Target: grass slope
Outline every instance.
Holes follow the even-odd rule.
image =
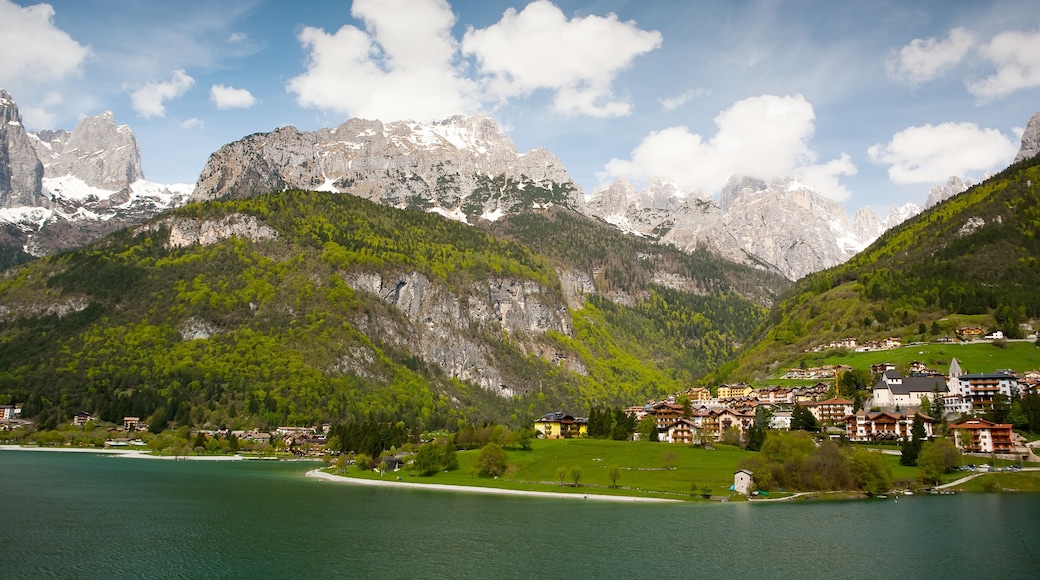
[[[494,279],[535,281],[550,304],[565,308],[556,268],[568,265],[514,241],[431,214],[387,208],[350,195],[289,191],[242,200],[189,205],[166,215],[185,220],[218,221],[231,214],[249,214],[278,232],[278,238],[255,242],[234,238],[211,245],[166,248],[167,231],[125,230],[88,247],[10,269],[0,287],[0,402],[23,403],[23,413],[50,429],[82,410],[118,424],[126,414],[170,426],[251,428],[365,420],[400,422],[417,429],[456,428],[460,422],[506,422],[520,426],[554,408],[582,409],[591,404],[624,404],[684,388],[698,376],[729,359],[764,316],[764,310],[727,288],[726,280],[705,276],[706,292],[682,292],[657,286],[647,279],[614,282],[611,288],[632,291],[631,305],[593,299],[572,315],[576,336],[545,336],[543,346],[580,360],[587,372],[567,371],[537,356],[503,332],[472,329],[466,338],[491,354],[508,384],[528,386],[529,395],[506,399],[448,375],[417,352],[401,334],[409,327],[404,315],[375,295],[354,291],[342,278],[348,273],[420,274],[462,300]],[[185,337],[185,329],[201,329],[203,338]]]
[[[757,332],[758,341],[737,360],[721,368],[708,382],[760,379],[802,357],[802,350],[848,336],[865,340],[896,336],[905,341],[928,340],[953,333],[958,326],[968,321],[991,330],[1000,328],[1010,335],[1020,333],[1019,324],[1040,318],[1040,235],[1040,157],[1019,163],[889,231],[846,264],[802,278],[771,311],[767,322]]]

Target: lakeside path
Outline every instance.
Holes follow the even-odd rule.
[[[536,497],[570,499],[584,499],[596,501],[666,503],[680,502],[681,500],[632,496],[620,496],[593,494],[578,494],[507,489],[484,487],[411,482],[354,478],[330,474],[317,469],[307,471],[306,476],[331,482],[362,485],[418,489],[430,489],[443,491]]]
[[[133,449],[91,448],[75,448],[41,447],[10,445],[0,445],[0,451],[58,452],[63,453],[85,453],[102,454],[139,459],[173,460],[184,461],[234,461],[246,459],[240,455],[227,456],[193,456],[189,455],[175,456],[157,456],[145,451]]]

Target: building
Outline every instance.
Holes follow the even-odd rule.
[[[956,395],[965,401],[970,403],[973,411],[984,411],[993,409],[995,397],[999,394],[1010,399],[1018,394],[1018,388],[1017,379],[1008,373],[998,372],[987,374],[963,374],[958,378]]]
[[[679,418],[662,431],[659,431],[659,440],[663,442],[693,444],[700,443],[700,429],[696,423],[691,419]]]
[[[915,417],[914,413],[899,413],[883,411],[874,413],[869,413],[862,410],[844,417],[846,436],[849,440],[861,442],[886,441],[901,441],[905,439],[912,439],[912,425]],[[933,436],[933,427],[934,419],[922,413],[921,416],[926,438]]]
[[[778,430],[790,430],[793,417],[792,411],[774,411],[771,416],[769,422],[769,429]]]
[[[804,405],[813,415],[821,425],[843,425],[846,416],[852,414],[854,406],[853,401],[841,398],[833,398],[819,402],[807,402]]]
[[[562,412],[548,413],[539,419],[534,424],[534,428],[540,437],[548,439],[573,438],[587,435],[588,429],[588,418],[575,417]]]
[[[7,422],[19,416],[21,412],[20,408],[14,405],[8,404],[0,405],[0,421]]]
[[[954,435],[955,445],[964,452],[973,453],[1013,453],[1013,426],[1009,424],[998,424],[982,419],[969,419],[959,423],[950,425],[949,429]]]
[[[685,395],[692,405],[703,404],[709,402],[712,398],[710,389],[703,387],[693,387],[686,391]]]
[[[720,440],[727,430],[731,428],[737,428],[742,438],[753,423],[755,416],[754,414],[742,413],[728,408],[717,412],[716,420],[717,430],[717,436]]]
[[[88,422],[92,421],[92,414],[82,411],[75,414],[72,419],[72,425],[77,426],[84,426]]]
[[[679,404],[669,403],[658,403],[648,410],[648,414],[653,415],[656,419],[659,430],[664,430],[675,421],[683,416],[683,406]]]
[[[139,429],[140,421],[140,417],[128,416],[123,417],[123,426],[125,430],[130,431],[135,431]]]
[[[785,387],[776,385],[756,390],[754,394],[759,402],[766,404],[794,404],[794,398],[792,389]]]
[[[870,406],[875,406],[885,410],[916,408],[920,406],[922,397],[927,396],[932,399],[936,393],[943,397],[948,394],[948,386],[944,377],[932,376],[913,376],[905,377],[897,370],[889,370],[884,372],[878,382],[873,388],[872,401]]]
[[[754,491],[753,474],[751,471],[742,469],[735,472],[734,475],[734,482],[732,487],[732,491],[745,495],[749,495]]]
[[[727,399],[747,397],[751,395],[754,390],[751,386],[745,383],[741,383],[734,385],[720,385],[717,390],[717,397],[720,399]]]

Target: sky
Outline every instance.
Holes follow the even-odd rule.
[[[108,111],[133,130],[140,144],[146,178],[161,183],[194,183],[211,152],[247,135],[289,125],[305,130],[333,127],[352,117],[382,120],[439,120],[458,114],[491,114],[523,152],[542,147],[555,154],[587,194],[623,176],[640,186],[655,176],[716,197],[730,176],[793,177],[853,210],[866,205],[883,214],[891,204],[923,203],[929,188],[953,175],[978,181],[1013,161],[1026,123],[1040,108],[1040,7],[1035,0],[980,1],[650,0],[353,0],[219,0],[137,1],[127,0],[0,0],[0,86],[13,94],[28,129],[72,129],[81,118]]]

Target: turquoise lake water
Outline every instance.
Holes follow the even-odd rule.
[[[632,504],[377,488],[331,483],[302,477],[315,463],[154,461],[88,454],[0,451],[0,578],[682,578],[1040,578],[1040,494],[974,494],[902,497],[898,499],[788,504]]]

